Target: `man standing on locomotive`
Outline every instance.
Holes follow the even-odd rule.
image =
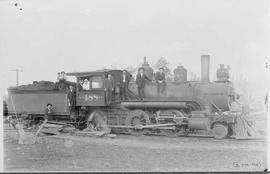
[[[112,102],[112,94],[114,90],[114,81],[111,75],[112,74],[108,74],[108,76],[105,80],[105,96],[106,104],[111,104]]]
[[[128,75],[127,71],[125,70],[123,70],[123,73],[121,79],[121,100],[127,100],[128,98],[127,91],[128,93],[128,87],[130,80],[131,75]]]
[[[156,73],[155,78],[157,85],[158,95],[163,94],[164,94],[166,84],[165,79],[165,77],[164,68],[160,67],[162,68],[159,68],[159,72]]]
[[[75,114],[76,110],[75,106],[76,108],[76,93],[73,86],[70,86],[70,89],[68,93],[68,103],[71,119],[72,120],[76,119],[75,118]]]
[[[146,82],[147,81],[151,81],[144,73],[144,69],[142,66],[140,69],[139,67],[138,73],[136,77],[136,84],[138,91],[138,93],[140,100],[143,100],[145,96],[144,90]]]

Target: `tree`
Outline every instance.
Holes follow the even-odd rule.
[[[192,81],[199,81],[200,79],[194,72],[190,71],[189,72],[190,77],[189,80]]]
[[[131,66],[124,68],[126,70],[132,75],[136,74],[138,68],[136,67],[132,67]]]

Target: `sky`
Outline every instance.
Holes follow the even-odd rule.
[[[91,71],[107,67],[123,68],[137,65],[143,62],[144,55],[152,67],[161,56],[168,60],[170,69],[174,69],[180,64],[200,76],[200,55],[209,54],[211,59],[210,68],[210,77],[214,81],[215,72],[220,64],[230,65],[232,74],[243,76],[260,87],[269,85],[270,58],[270,38],[269,34],[270,28],[269,1],[264,0],[127,0],[0,0],[0,32],[1,92],[9,86],[17,85],[14,69],[20,69],[20,84],[27,84],[41,80],[55,81],[58,72],[63,70],[67,72],[80,71]],[[268,62],[269,68],[264,68]]]

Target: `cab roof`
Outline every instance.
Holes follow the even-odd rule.
[[[103,69],[101,70],[91,71],[75,72],[66,73],[67,76],[72,76],[81,77],[95,75],[99,75],[111,73],[113,74],[116,73],[122,73],[122,70],[117,70],[107,69]]]

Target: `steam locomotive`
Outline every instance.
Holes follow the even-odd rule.
[[[226,79],[221,81],[210,82],[209,77],[210,55],[201,55],[201,81],[195,81],[167,82],[164,94],[160,96],[157,91],[157,84],[154,82],[147,83],[145,89],[145,100],[139,100],[135,82],[130,82],[128,89],[128,100],[121,100],[120,93],[120,81],[122,74],[122,70],[102,70],[86,72],[77,72],[67,73],[68,76],[75,76],[77,80],[76,87],[76,110],[75,114],[77,127],[83,129],[90,125],[94,125],[97,129],[101,129],[105,125],[113,131],[126,132],[133,134],[163,134],[171,136],[183,136],[195,131],[200,130],[211,132],[215,138],[221,139],[233,135],[233,125],[236,119],[231,115],[217,114],[230,111],[230,105],[235,99],[235,94],[233,84]],[[54,110],[54,118],[69,117],[71,113],[69,112],[67,102],[67,92],[56,90],[43,90],[31,91],[10,89],[7,99],[9,114],[14,114],[21,115],[33,122],[35,119],[44,115],[43,110],[47,103],[52,103]],[[116,84],[113,96],[113,102],[109,104],[106,103],[104,85],[107,74],[111,74]],[[90,90],[82,90],[79,86],[79,82],[83,79],[87,79],[90,84]]]

